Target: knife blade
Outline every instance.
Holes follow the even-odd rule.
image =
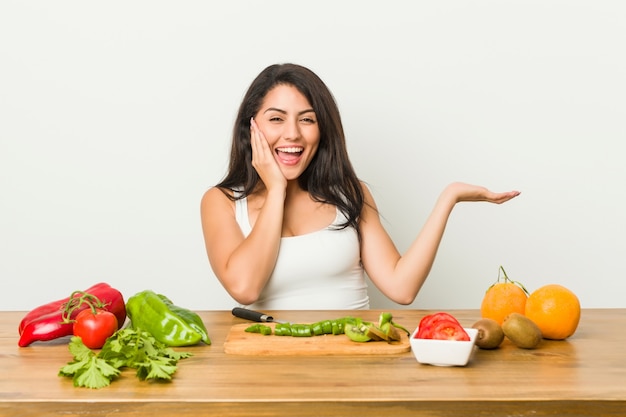
[[[238,307],[232,308],[232,314],[237,317],[257,322],[266,322],[285,323],[285,321],[277,320],[272,316],[256,311],[244,308]]]

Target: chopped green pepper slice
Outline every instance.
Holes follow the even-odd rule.
[[[321,322],[318,322],[311,325],[311,329],[314,336],[324,335],[324,330]]]
[[[300,324],[293,324],[291,327],[291,335],[294,337],[312,337],[313,333],[310,325]]]
[[[272,330],[269,326],[258,323],[252,325],[245,329],[246,332],[255,333],[259,333],[263,335],[270,335],[272,334]]]
[[[278,323],[280,324],[276,324],[274,331],[275,335],[280,336],[291,336],[291,325],[288,323]]]

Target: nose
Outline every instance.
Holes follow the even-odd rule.
[[[299,138],[300,136],[300,131],[299,127],[298,122],[297,120],[289,120],[283,125],[284,127],[282,134],[284,140],[295,140]]]

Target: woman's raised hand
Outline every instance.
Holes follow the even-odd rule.
[[[518,191],[498,192],[500,193],[493,192],[484,187],[480,186],[457,182],[449,185],[443,193],[449,194],[456,202],[483,201],[498,204],[506,202],[520,194],[520,192]]]
[[[285,177],[277,163],[266,139],[253,118],[250,122],[251,145],[252,151],[252,165],[259,175],[265,186],[268,190],[275,186],[285,190],[287,185],[287,181]]]

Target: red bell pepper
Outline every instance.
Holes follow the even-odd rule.
[[[81,296],[75,293],[69,297],[40,306],[29,312],[20,322],[19,329],[20,338],[17,344],[21,347],[25,347],[36,341],[47,341],[73,334],[73,320],[80,311],[90,308],[86,302],[71,310],[68,318],[66,308],[71,300]],[[126,313],[125,302],[120,291],[105,283],[99,283],[82,292],[96,297],[105,304],[104,309],[113,313],[118,321],[118,328],[122,327],[126,319]]]

